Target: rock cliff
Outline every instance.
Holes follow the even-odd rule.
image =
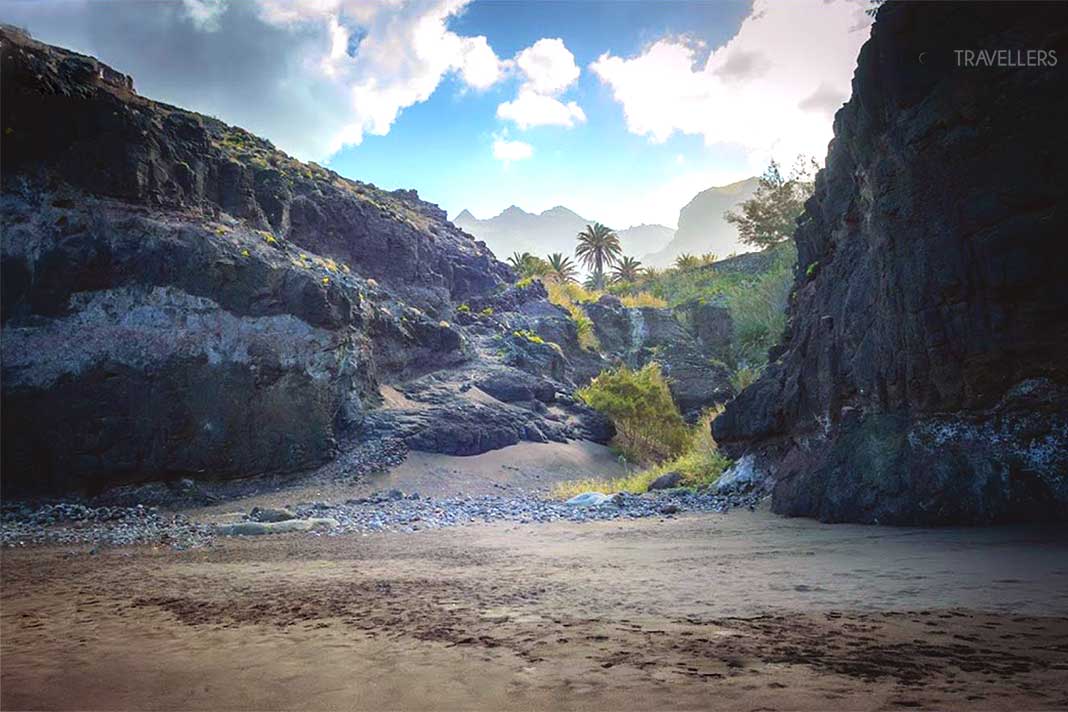
[[[1068,99],[1068,7],[1058,4],[891,3],[880,8],[871,38],[860,53],[851,99],[836,115],[834,140],[796,233],[799,260],[786,333],[762,379],[742,392],[713,425],[717,441],[741,462],[737,468],[773,487],[775,511],[830,520],[905,524],[976,523],[1068,517],[1068,249],[1068,145],[1061,138]],[[957,49],[1011,50],[1014,61],[1004,66],[967,66]],[[1056,52],[1056,66],[1018,66],[1030,51]]]
[[[220,478],[295,472],[322,465],[354,443],[390,439],[413,447],[467,455],[519,441],[611,436],[604,422],[569,398],[574,371],[563,347],[528,335],[543,332],[576,339],[567,314],[546,303],[544,292],[515,297],[511,272],[482,244],[447,221],[444,212],[409,191],[387,192],[290,157],[240,128],[138,96],[130,78],[88,57],[43,44],[10,27],[0,29],[2,82],[2,275],[3,484],[6,492],[94,491],[118,483],[189,477]],[[466,302],[492,298],[499,307],[466,319]]]

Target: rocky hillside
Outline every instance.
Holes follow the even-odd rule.
[[[2,81],[2,279],[3,481],[5,492],[93,491],[116,483],[189,477],[222,478],[304,471],[376,442],[467,455],[523,440],[607,439],[606,423],[571,399],[575,358],[584,359],[572,320],[537,292],[509,287],[515,276],[483,246],[447,221],[444,212],[409,191],[387,192],[296,160],[239,128],[136,95],[131,78],[86,56],[42,44],[9,27],[0,30]]]
[[[739,244],[737,228],[724,220],[724,214],[752,197],[758,185],[758,179],[754,177],[724,186],[710,188],[699,193],[680,211],[677,232],[667,245],[659,249],[655,248],[642,258],[645,264],[655,267],[669,267],[679,255],[684,253],[699,255],[711,252],[723,257],[746,248]]]
[[[775,511],[830,520],[904,524],[971,523],[1068,518],[1068,248],[1068,145],[1060,138],[1068,111],[1068,8],[1059,4],[1007,4],[889,3],[880,8],[871,38],[860,54],[851,100],[836,116],[834,141],[796,234],[799,262],[786,333],[763,377],[734,400],[713,427],[717,441],[740,461],[732,477],[757,477],[773,488]],[[958,65],[958,48],[1056,51],[1056,67],[971,67]]]

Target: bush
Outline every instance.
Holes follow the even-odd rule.
[[[566,499],[588,491],[597,491],[605,493],[624,492],[639,494],[648,491],[649,485],[659,477],[670,472],[679,472],[683,477],[682,486],[694,488],[714,484],[731,462],[719,452],[711,433],[711,422],[719,411],[710,411],[703,414],[690,433],[690,441],[687,450],[677,457],[661,462],[641,471],[624,477],[611,479],[589,478],[558,483],[552,488],[551,497]]]
[[[765,363],[768,349],[778,341],[784,331],[786,320],[786,309],[793,280],[791,266],[781,265],[752,281],[729,290],[727,304],[734,323],[734,359],[736,368],[745,367],[759,368]]]
[[[608,417],[613,423],[617,432],[614,442],[628,460],[641,463],[654,463],[683,454],[691,444],[692,435],[671,397],[670,392],[657,364],[651,363],[637,371],[624,367],[603,372],[584,388],[575,393],[583,402]]]
[[[576,328],[579,345],[583,348],[589,350],[600,350],[600,344],[593,330],[593,323],[582,308],[580,304],[595,301],[600,295],[594,292],[590,292],[578,284],[544,280],[543,283],[547,291],[550,302],[566,310],[569,314]]]
[[[639,292],[635,294],[625,295],[621,297],[621,301],[624,306],[632,308],[652,307],[653,308],[665,308],[669,305],[665,299],[661,298],[647,292]]]

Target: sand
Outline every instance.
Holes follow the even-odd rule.
[[[798,709],[827,710],[927,708],[1001,710],[1068,708],[1068,533],[1063,529],[1014,528],[921,530],[822,524],[741,512],[620,523],[474,526],[426,532],[329,538],[295,534],[255,540],[228,539],[208,550],[112,549],[91,557],[55,548],[4,551],[0,627],[0,705],[5,709]]]

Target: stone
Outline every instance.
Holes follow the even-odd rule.
[[[658,477],[649,484],[648,490],[651,491],[670,489],[676,488],[682,486],[684,478],[682,474],[678,472],[670,472]]]
[[[280,522],[295,519],[297,516],[287,509],[283,508],[262,508],[257,506],[252,509],[248,515],[250,520],[256,522]]]
[[[598,507],[606,503],[612,502],[612,497],[603,493],[597,492],[584,492],[569,499],[564,503],[572,507]]]

